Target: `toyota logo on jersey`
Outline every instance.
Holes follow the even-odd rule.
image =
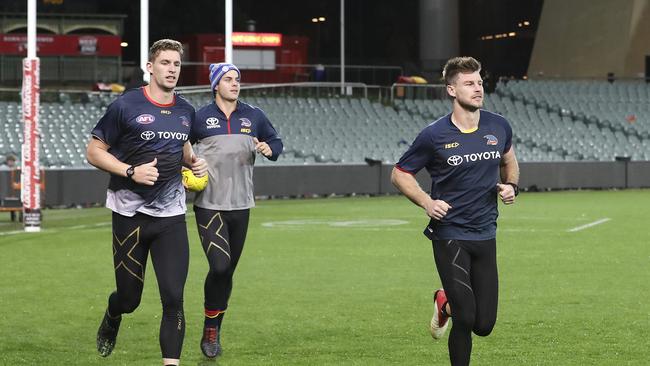
[[[473,153],[469,154],[465,154],[461,156],[459,155],[455,155],[451,156],[447,159],[447,163],[452,166],[457,166],[465,162],[475,162],[479,161],[497,159],[501,159],[501,154],[497,151],[486,151],[488,152]]]
[[[220,127],[219,123],[220,123],[219,119],[215,117],[210,117],[206,119],[206,125],[208,129],[214,128],[218,128]]]
[[[457,155],[452,155],[454,156],[450,156],[447,160],[447,163],[452,166],[456,166],[460,165],[463,161],[463,159],[461,156]]]
[[[151,140],[155,137],[155,133],[152,131],[145,131],[141,133],[141,138],[144,140]]]

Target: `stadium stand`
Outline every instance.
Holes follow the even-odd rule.
[[[511,81],[498,84],[496,94],[501,98],[491,98],[495,101],[500,99],[503,103],[498,102],[490,109],[501,112],[511,120],[519,138],[525,146],[555,152],[564,156],[564,160],[588,160],[611,161],[618,156],[626,156],[636,160],[650,161],[650,84],[640,81],[618,81],[614,83],[603,81]],[[525,155],[523,161],[529,160]]]
[[[571,161],[614,161],[617,156],[626,156],[636,160],[650,161],[650,85],[642,82],[554,81],[529,81],[498,82],[496,92],[486,96],[485,108],[505,116],[512,123],[519,160],[525,162]],[[249,96],[241,99],[264,109],[285,141],[285,151],[279,162],[286,164],[364,163],[365,159],[379,160],[387,164],[394,163],[424,126],[449,112],[449,102],[444,100],[397,99],[390,105],[363,98],[265,96]],[[58,101],[41,103],[41,163],[48,168],[87,167],[85,148],[90,131],[114,96],[107,94],[90,94],[85,103],[69,101],[63,94]],[[0,115],[6,116],[0,123],[0,155],[11,153],[19,156],[21,151],[22,131],[20,104],[16,102],[0,102]],[[210,102],[210,92],[187,94],[187,98],[197,107]],[[265,159],[258,159],[258,164],[266,164]]]

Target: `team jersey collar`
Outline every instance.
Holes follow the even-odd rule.
[[[159,103],[152,99],[148,93],[147,92],[145,86],[141,87],[143,93],[146,99],[151,103],[158,107],[163,107],[163,108],[167,107],[171,107],[175,105],[176,99],[176,95],[174,91],[173,96],[173,98],[171,103],[167,104],[163,104]]]
[[[217,105],[216,101],[213,101],[212,106],[220,113],[225,117],[226,116],[225,112],[221,110],[219,106]],[[231,115],[239,111],[240,110],[241,102],[238,100],[237,99],[235,108],[232,112]]]
[[[460,132],[464,134],[469,134],[475,132],[479,129],[481,124],[482,110],[479,109],[480,114],[479,115],[479,119],[478,123],[476,127],[471,129],[465,130],[460,129],[452,120],[452,114],[454,113],[449,113],[448,118],[449,123],[451,127],[456,129]]]

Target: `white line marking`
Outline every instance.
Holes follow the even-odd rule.
[[[112,222],[103,222],[105,223],[100,223],[85,225],[80,225],[50,229],[42,229],[38,234],[45,233],[50,234],[57,233],[62,231],[71,230],[82,230],[110,226]],[[15,231],[0,232],[0,236],[14,235],[25,234],[26,232],[23,230],[17,230]],[[33,233],[27,233],[29,234],[35,234]]]
[[[361,219],[349,221],[320,219],[302,219],[300,220],[292,220],[269,222],[265,222],[261,224],[263,227],[272,228],[279,228],[316,226],[327,227],[364,228],[384,228],[387,226],[395,226],[407,224],[410,222],[404,220],[390,219]]]
[[[112,225],[112,222],[101,222],[101,223],[63,227],[56,228],[52,229],[42,229],[39,233],[45,233],[50,234],[55,233],[66,230],[83,230],[87,229],[103,227]],[[27,233],[23,230],[16,230],[12,231],[0,232],[0,236],[18,235]],[[191,212],[186,213],[186,217],[193,217],[195,214]],[[75,218],[68,218],[65,220],[72,220]],[[32,232],[28,234],[33,234]]]
[[[79,225],[75,226],[65,227],[60,228],[60,229],[71,230],[71,229],[75,230],[92,228],[99,227],[108,226],[113,224],[110,222],[102,222],[104,223],[100,223],[85,225]]]
[[[575,232],[595,226],[606,222],[612,220],[609,218],[604,218],[587,224],[572,228],[566,231],[569,232]]]
[[[18,231],[14,231],[0,232],[0,236],[8,235],[12,235],[25,233],[25,231],[23,230],[16,230]]]

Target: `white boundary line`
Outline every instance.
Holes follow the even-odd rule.
[[[587,224],[572,228],[567,230],[567,232],[575,232],[579,231],[607,222],[611,220],[610,218],[604,218]]]
[[[41,233],[51,234],[56,233],[67,230],[81,230],[101,227],[110,226],[112,222],[105,222],[101,223],[92,224],[84,225],[78,225],[74,226],[62,227],[50,229],[42,229]],[[18,230],[14,231],[0,232],[0,237],[5,236],[13,235],[17,235],[27,233],[23,230]]]
[[[81,230],[100,227],[108,226],[112,225],[112,222],[104,222],[92,224],[71,226],[61,227],[50,229],[45,229],[40,232],[42,233],[44,232],[48,234],[56,233],[61,231],[70,230]],[[4,236],[17,235],[27,233],[23,230],[16,230],[14,231],[0,232],[0,237]],[[187,212],[185,217],[193,217],[195,214],[192,212]],[[69,218],[65,220],[72,220],[75,218]]]

